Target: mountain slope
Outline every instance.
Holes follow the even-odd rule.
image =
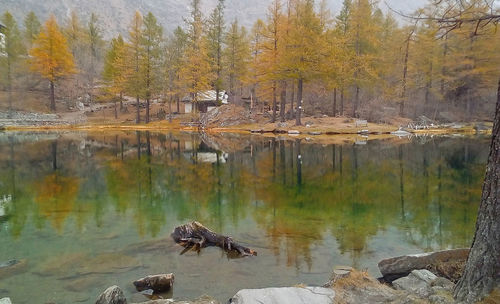
[[[60,0],[50,0],[46,1],[34,0],[0,0],[0,13],[8,9],[16,18],[20,24],[28,12],[33,10],[41,20],[45,20],[50,14],[54,14],[61,22],[67,19],[73,10],[77,12],[82,20],[88,20],[88,16],[93,12],[98,14],[107,38],[118,33],[125,33],[135,11],[146,13],[150,11],[155,15],[168,32],[172,31],[176,26],[183,24],[184,18],[189,16],[189,0]],[[231,21],[236,18],[243,25],[250,27],[259,18],[265,19],[268,6],[271,4],[271,0],[226,0],[226,21]],[[424,5],[427,0],[387,0],[388,5],[397,10],[401,10],[408,13]],[[208,16],[218,0],[202,0],[205,15]],[[327,2],[335,16],[341,7],[342,0],[332,0]],[[387,7],[383,1],[379,6],[386,12]]]

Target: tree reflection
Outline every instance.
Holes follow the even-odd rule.
[[[390,228],[399,229],[407,242],[426,250],[466,246],[470,241],[485,162],[487,156],[481,148],[487,146],[487,139],[435,139],[423,144],[415,142],[395,144],[371,141],[368,145],[316,145],[297,140],[260,139],[249,141],[237,149],[222,151],[223,143],[214,144],[194,134],[180,135],[133,132],[108,135],[87,136],[82,142],[67,138],[31,143],[0,142],[0,169],[0,194],[13,193],[13,203],[3,221],[7,221],[13,235],[19,236],[30,219],[41,229],[48,220],[57,232],[63,233],[68,217],[74,216],[78,230],[93,219],[99,227],[105,220],[105,215],[114,212],[126,220],[129,216],[139,235],[158,236],[167,223],[167,215],[180,221],[197,220],[214,229],[228,234],[243,221],[251,221],[258,231],[263,231],[275,256],[290,266],[312,268],[312,248],[322,245],[326,236],[334,236],[341,253],[350,256],[353,266],[360,266],[360,259],[370,251],[370,239]]]

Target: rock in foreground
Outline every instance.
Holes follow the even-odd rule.
[[[173,286],[174,280],[174,276],[171,272],[170,274],[166,274],[152,275],[142,278],[133,282],[134,286],[136,287],[137,291],[142,291],[150,289],[156,292],[164,292],[169,291]]]
[[[460,278],[464,266],[469,253],[469,249],[456,249],[454,250],[450,250],[428,253],[402,256],[383,260],[379,262],[378,267],[383,276],[386,281],[391,282],[399,278],[409,275],[413,270],[424,269],[430,270],[432,272],[436,275],[444,277],[455,282]]]
[[[3,298],[1,299],[0,300],[0,304],[12,304],[11,300],[9,299],[11,298]]]
[[[149,302],[136,303],[139,304],[221,304],[218,301],[211,298],[207,296],[204,296],[200,298],[192,301],[174,301],[170,299],[166,299],[147,301]]]
[[[421,298],[426,298],[430,296],[433,292],[431,288],[431,283],[438,278],[434,274],[427,270],[413,270],[409,276],[397,279],[398,280],[393,281],[393,285],[396,289],[400,290],[404,290],[416,295]]]
[[[122,290],[117,286],[116,285],[110,287],[103,292],[98,298],[96,302],[96,304],[127,304],[127,301],[124,295]]]
[[[311,303],[320,304],[329,304],[334,303],[335,293],[332,289],[317,287],[285,287],[283,288],[249,289],[240,290],[230,301],[230,303],[237,304],[279,304],[283,303],[292,304],[307,304]]]

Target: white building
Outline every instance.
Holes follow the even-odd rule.
[[[189,95],[183,98],[182,101],[184,105],[183,109],[181,109],[181,113],[191,113],[193,110],[193,106],[195,106],[199,112],[205,113],[210,110],[214,108],[224,104],[228,104],[228,96],[225,91],[219,91],[219,105],[216,101],[216,90],[209,90],[197,93],[197,100],[196,105],[193,104],[193,97]]]

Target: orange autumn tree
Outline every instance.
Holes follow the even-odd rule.
[[[54,88],[57,81],[63,77],[72,74],[76,72],[74,60],[73,56],[69,50],[66,39],[61,32],[54,16],[52,15],[47,21],[34,42],[34,46],[30,51],[31,61],[30,59],[31,69],[38,73],[50,82],[50,107],[51,111],[55,111],[56,109]]]

